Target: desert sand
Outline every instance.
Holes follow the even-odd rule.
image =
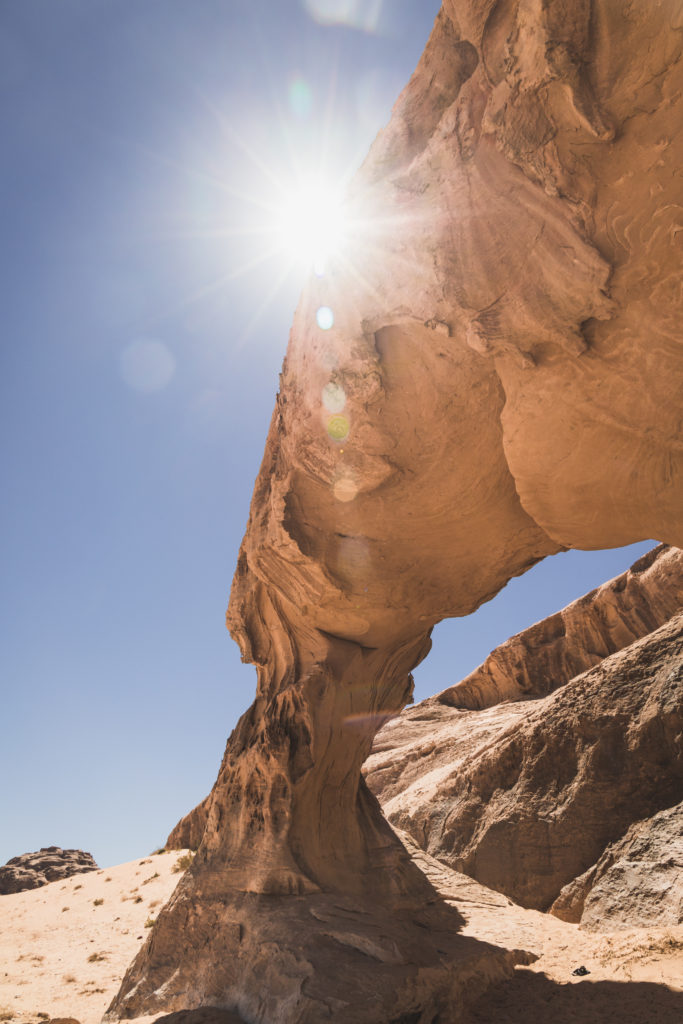
[[[0,1018],[26,1024],[50,1017],[74,1017],[82,1024],[97,1024],[119,986],[123,975],[148,932],[145,923],[154,919],[159,909],[168,899],[182,875],[174,870],[184,853],[174,852],[146,857],[124,864],[50,883],[40,888],[0,897]]]
[[[501,895],[448,868],[421,851],[402,835],[418,865],[443,896],[454,904],[466,920],[463,933],[509,950],[525,950],[528,964],[517,966],[513,979],[491,989],[473,1008],[467,1024],[532,1021],[536,1024],[678,1024],[683,1018],[683,927],[636,929],[604,934],[589,933],[546,914],[520,908]],[[3,927],[0,936],[0,1018],[20,1024],[37,1024],[41,1019],[71,1017],[83,1024],[98,1024],[115,993],[129,964],[148,933],[145,926],[170,895],[181,875],[173,871],[183,853],[173,851],[49,884],[37,890],[0,897]],[[572,971],[584,965],[590,973],[583,977],[572,976]],[[162,1015],[137,1018],[138,1024],[150,1024]]]

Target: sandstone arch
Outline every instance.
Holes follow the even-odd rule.
[[[648,538],[683,546],[681,296],[680,221],[683,103],[682,17],[675,3],[624,4],[621,0],[447,0],[419,65],[354,182],[348,201],[358,228],[352,252],[327,277],[309,281],[296,313],[277,401],[231,595],[227,624],[259,676],[257,698],[232,735],[207,811],[208,822],[198,856],[128,973],[109,1018],[209,1005],[238,1009],[248,1021],[359,1021],[456,1019],[466,984],[474,990],[509,967],[497,952],[458,937],[458,912],[442,905],[384,821],[359,773],[377,727],[410,698],[412,668],[427,653],[432,624],[446,616],[467,614],[538,560],[565,547],[601,548]],[[343,409],[331,413],[322,400],[327,386],[343,390]],[[321,332],[314,313],[323,304],[334,311],[334,328]],[[352,967],[355,991],[343,980]]]

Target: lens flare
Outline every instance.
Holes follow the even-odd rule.
[[[327,426],[327,433],[331,440],[339,442],[346,440],[350,431],[350,425],[348,419],[343,415],[332,415],[328,421]]]
[[[343,387],[339,384],[331,381],[326,384],[322,390],[322,402],[326,410],[334,415],[342,412],[346,404],[346,395]]]
[[[316,315],[316,321],[320,329],[324,330],[328,330],[334,325],[334,316],[332,310],[326,306],[318,308]]]

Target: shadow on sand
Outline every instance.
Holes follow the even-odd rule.
[[[561,985],[540,973],[518,968],[513,979],[491,988],[473,1007],[466,1019],[466,1024],[586,1024],[678,1024],[683,1020],[683,993],[675,991],[664,985],[646,982],[580,981]]]

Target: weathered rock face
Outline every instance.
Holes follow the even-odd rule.
[[[422,721],[427,721],[426,710],[434,702],[460,708],[485,708],[504,701],[547,694],[606,657],[659,627],[683,607],[683,551],[662,545],[645,554],[626,572],[584,596],[556,614],[534,625],[495,649],[482,665],[460,683],[421,703],[414,713]],[[168,849],[197,849],[204,833],[210,801],[208,796],[175,826],[165,844]],[[388,796],[386,774],[377,791],[381,801]],[[383,749],[386,745],[381,732],[375,742],[374,750]]]
[[[202,839],[206,826],[210,801],[210,795],[178,822],[169,835],[164,845],[166,850],[197,850]]]
[[[580,922],[583,928],[594,931],[605,930],[610,931],[644,925],[674,926],[683,924],[683,804],[679,804],[632,825],[621,839],[609,845],[598,862],[582,875],[564,887],[550,909],[552,913],[566,921]]]
[[[66,878],[78,873],[97,870],[98,867],[91,854],[75,849],[63,849],[55,846],[51,846],[32,853],[27,853],[10,859],[5,866],[0,867],[0,895],[9,894],[37,888],[50,882]]]
[[[461,963],[457,915],[448,915],[383,818],[359,773],[378,727],[410,699],[412,669],[428,651],[431,626],[444,616],[468,614],[539,559],[562,548],[613,546],[649,537],[683,544],[683,480],[680,429],[680,262],[674,252],[683,140],[671,132],[683,114],[682,12],[668,3],[461,0],[444,5],[420,64],[349,191],[348,212],[353,238],[323,278],[310,278],[296,313],[275,410],[231,594],[227,625],[258,673],[257,698],[232,735],[208,808],[207,823],[196,859],[128,974],[110,1012],[113,1017],[211,1004],[239,1010],[252,1021],[370,1020],[456,1018],[464,990],[439,949]],[[330,905],[364,909],[363,935],[398,935],[393,961],[377,960],[372,1007],[355,994],[358,947],[337,942],[334,958],[324,959],[319,928],[301,925]],[[352,977],[334,1006],[324,1000],[333,965],[336,978]],[[321,330],[315,314],[329,306],[335,323]],[[440,939],[424,941],[422,924]],[[268,961],[258,959],[267,936]]]
[[[410,833],[429,854],[526,906],[546,911],[564,888],[601,858],[607,845],[621,839],[631,824],[678,803],[683,795],[683,616],[679,615],[651,634],[574,679],[548,697],[473,712],[445,707],[432,698],[387,725],[377,738],[377,751],[366,764],[367,779],[392,823]],[[585,879],[571,900],[568,892],[555,908],[575,906],[591,887]],[[606,876],[608,864],[601,864],[594,884]],[[625,852],[637,843],[635,835],[625,842]],[[669,819],[665,816],[657,826],[661,833]]]
[[[491,707],[502,701],[545,695],[600,661],[659,627],[683,607],[683,553],[680,549],[660,546],[639,559],[629,570],[579,599],[561,611],[516,635],[493,651],[486,661],[460,683],[440,693],[435,700],[452,706],[471,709]]]

